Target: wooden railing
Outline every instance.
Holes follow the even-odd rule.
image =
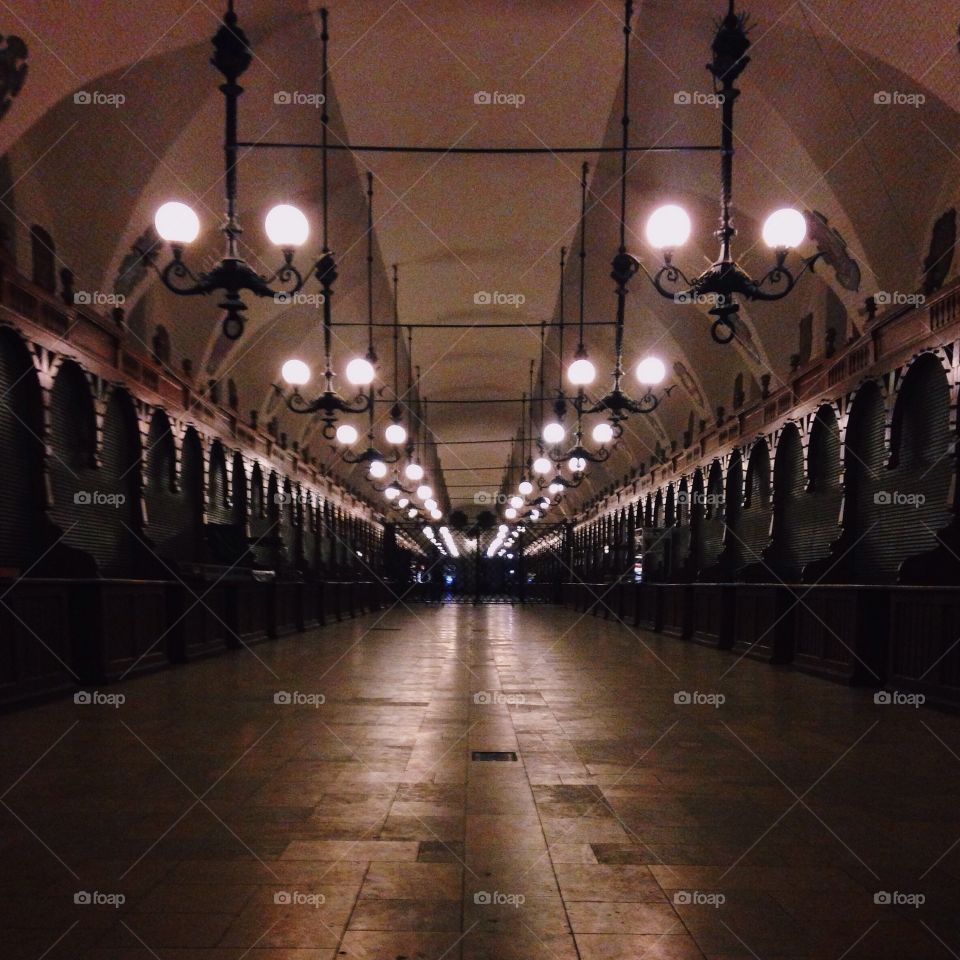
[[[373,581],[255,580],[233,576],[216,579],[186,578],[182,581],[86,580],[32,580],[0,581],[0,641],[0,707],[7,707],[92,684],[104,684],[176,663],[182,663],[378,610],[394,599],[388,584]]]
[[[654,631],[731,651],[731,656],[744,656],[853,684],[911,690],[937,705],[960,707],[960,588],[893,586],[732,583],[575,583],[563,587],[568,607],[621,622],[631,628]]]

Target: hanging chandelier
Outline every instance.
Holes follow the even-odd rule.
[[[368,351],[366,357],[353,359],[346,368],[347,379],[355,386],[371,387],[366,396],[361,395],[352,402],[344,400],[334,388],[334,374],[332,366],[332,310],[333,284],[337,278],[336,263],[329,246],[329,181],[327,87],[328,65],[328,45],[327,12],[325,8],[321,10],[322,26],[322,95],[323,99],[321,156],[322,164],[322,198],[323,248],[316,272],[322,288],[324,355],[324,391],[312,400],[305,399],[298,389],[310,381],[311,373],[309,366],[301,360],[292,359],[283,364],[282,377],[295,389],[286,399],[288,408],[294,413],[319,416],[324,425],[322,432],[327,439],[333,439],[338,433],[335,427],[339,414],[355,414],[367,412],[372,407],[376,357],[373,346],[372,329],[372,288],[370,259],[368,259]],[[368,174],[368,252],[372,231],[372,175]],[[338,438],[343,442],[343,435],[349,436],[348,430]]]
[[[400,458],[400,452],[396,449],[389,455],[382,454],[375,444],[375,414],[376,394],[371,377],[366,398],[368,418],[367,448],[358,454],[352,454],[348,448],[358,441],[358,432],[351,424],[343,424],[336,430],[336,438],[346,449],[339,452],[341,457],[347,464],[366,464],[370,480],[382,480],[388,473],[388,464],[396,463]],[[373,326],[374,322],[373,287],[373,175],[368,171],[367,176],[368,217],[367,222],[367,312],[368,346],[366,357],[372,371],[377,360],[374,344]],[[392,422],[385,433],[389,443],[391,435],[390,430],[392,426],[399,426],[399,433],[393,434],[398,438],[397,443],[403,443],[406,439],[406,432],[402,426]],[[395,292],[396,297],[396,268],[394,268]],[[397,367],[395,354],[394,367],[395,378]],[[396,329],[396,308],[394,325]]]
[[[555,469],[554,460],[546,454],[549,446],[557,447],[566,438],[566,429],[563,424],[567,408],[567,401],[563,385],[563,364],[565,318],[564,272],[565,268],[566,248],[562,247],[560,254],[559,311],[559,355],[557,394],[554,404],[555,419],[543,425],[539,442],[540,456],[532,463],[532,468],[538,476],[538,486],[540,490],[547,489],[552,499],[552,503],[558,503],[565,490],[578,487],[582,483],[583,472],[575,474],[572,479],[567,480],[558,469],[552,480],[547,481],[546,477]],[[543,422],[544,372],[543,331],[541,337],[541,368],[540,383],[541,423]]]
[[[557,448],[548,455],[555,464],[567,463],[568,468],[574,476],[584,473],[589,463],[602,463],[610,457],[610,451],[605,444],[613,439],[614,432],[611,426],[605,423],[598,424],[593,435],[602,445],[594,454],[583,445],[583,415],[586,396],[584,388],[592,383],[596,375],[593,363],[589,360],[584,340],[585,304],[586,220],[586,204],[588,164],[583,162],[581,176],[581,206],[579,259],[580,263],[579,284],[579,328],[578,345],[575,356],[567,371],[568,380],[577,387],[577,393],[572,402],[576,415],[573,446],[563,453]]]
[[[219,263],[209,271],[197,273],[190,268],[184,258],[185,248],[199,237],[201,226],[199,217],[189,205],[180,201],[170,201],[161,205],[154,216],[157,234],[170,246],[171,259],[162,269],[139,250],[134,251],[156,271],[165,287],[178,296],[206,296],[220,292],[222,298],[217,306],[224,311],[222,330],[225,337],[234,341],[243,335],[247,307],[240,293],[247,291],[260,298],[271,298],[286,304],[302,289],[313,272],[321,284],[336,278],[324,243],[324,254],[304,273],[294,263],[295,252],[309,239],[309,223],[302,211],[287,202],[273,207],[265,217],[265,230],[270,241],[280,249],[283,260],[271,275],[261,275],[240,256],[239,243],[242,232],[238,217],[238,105],[244,90],[238,81],[252,62],[253,55],[246,34],[237,24],[234,3],[230,0],[220,27],[212,40],[214,52],[211,62],[223,75],[224,81],[220,86],[225,102],[225,219],[221,230],[225,239],[225,252]],[[324,95],[323,122],[325,139],[328,119],[326,111],[326,14],[323,10],[324,65],[323,84]],[[324,213],[324,232],[326,241],[326,217]]]
[[[613,384],[611,390],[585,412],[607,414],[614,437],[622,437],[622,423],[631,414],[651,414],[659,406],[660,400],[653,388],[662,383],[666,375],[666,368],[662,360],[654,356],[649,356],[640,361],[635,368],[636,378],[646,392],[639,400],[632,400],[621,387],[623,375],[623,340],[628,285],[640,266],[639,261],[626,252],[626,201],[630,114],[629,109],[629,55],[633,1],[626,0],[624,21],[623,100],[620,185],[619,248],[613,259],[611,276],[616,284],[617,308],[615,330]],[[582,366],[577,376],[584,378],[589,374]]]
[[[717,343],[730,343],[737,335],[738,296],[753,301],[778,301],[789,295],[805,272],[813,268],[824,252],[800,260],[799,269],[787,267],[789,252],[804,242],[807,230],[806,217],[796,209],[784,208],[772,213],[765,222],[762,232],[763,241],[774,251],[774,266],[758,280],[751,278],[732,258],[731,241],[736,234],[731,217],[734,152],[734,105],[741,92],[734,86],[750,61],[747,15],[735,13],[735,0],[730,0],[728,12],[720,24],[712,45],[712,61],[707,65],[722,109],[721,183],[720,226],[714,235],[720,242],[720,257],[701,274],[691,281],[673,261],[674,251],[688,241],[692,229],[690,217],[682,207],[672,204],[662,206],[651,215],[646,226],[647,241],[662,253],[663,263],[657,273],[649,278],[662,296],[679,304],[713,303],[709,313],[715,318],[710,332]],[[631,257],[630,274],[636,271]]]

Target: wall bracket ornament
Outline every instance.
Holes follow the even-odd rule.
[[[0,120],[4,117],[11,107],[13,99],[20,93],[25,82],[28,71],[27,59],[28,55],[28,49],[26,44],[19,36],[11,35],[6,37],[0,36]]]

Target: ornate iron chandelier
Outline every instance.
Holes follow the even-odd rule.
[[[700,275],[690,280],[673,261],[674,251],[689,239],[692,222],[684,209],[675,205],[661,206],[648,220],[646,231],[648,242],[662,252],[663,264],[655,275],[648,275],[658,293],[679,304],[713,303],[708,313],[715,317],[710,332],[717,343],[730,343],[737,335],[738,296],[753,301],[778,301],[789,295],[807,270],[812,270],[824,252],[802,259],[796,272],[787,266],[788,253],[804,241],[807,230],[806,217],[794,208],[783,208],[770,215],[763,228],[763,239],[774,252],[774,266],[758,280],[751,278],[732,258],[731,242],[736,233],[731,219],[734,149],[734,105],[741,92],[734,86],[750,61],[747,15],[735,13],[735,0],[730,0],[728,12],[720,24],[712,45],[712,61],[707,65],[722,109],[721,184],[720,225],[715,235],[720,241],[720,257]],[[621,250],[620,257],[627,257],[615,272],[623,276],[623,286],[636,271],[638,263]]]
[[[352,454],[347,448],[341,451],[340,456],[347,464],[364,464],[368,466],[369,479],[382,480],[388,473],[387,465],[395,463],[401,458],[398,448],[388,455],[383,454],[375,445],[375,415],[376,393],[372,381],[367,391],[368,417],[367,448],[358,454]],[[367,221],[367,311],[368,345],[366,358],[372,369],[377,361],[373,333],[374,315],[373,292],[373,175],[368,170],[367,177],[368,216]],[[338,441],[348,448],[357,441],[358,437],[357,431],[352,425],[344,424],[337,429],[336,434]],[[406,431],[400,426],[400,433],[394,434],[396,444],[402,444],[406,439]],[[394,267],[394,293],[396,298],[396,267]],[[396,344],[395,340],[394,374],[396,378]],[[390,440],[391,433],[388,427],[386,439]],[[396,306],[394,327],[396,332]]]
[[[200,219],[189,205],[178,201],[165,202],[156,212],[155,224],[158,235],[171,246],[171,259],[162,269],[156,266],[153,256],[143,256],[143,251],[136,251],[158,274],[165,287],[178,296],[205,296],[221,291],[222,298],[218,306],[225,311],[221,329],[228,339],[234,340],[243,335],[247,307],[240,294],[245,290],[260,298],[275,298],[279,303],[287,302],[302,289],[312,271],[321,283],[337,276],[324,255],[304,274],[293,262],[296,248],[305,244],[309,234],[308,220],[299,209],[289,204],[276,205],[266,216],[265,227],[269,239],[281,250],[282,262],[271,275],[260,275],[239,253],[239,239],[242,233],[237,214],[238,104],[244,89],[237,81],[248,69],[253,56],[247,36],[237,23],[233,0],[229,1],[221,26],[211,41],[215,52],[210,62],[223,74],[224,82],[219,86],[225,100],[225,220],[221,230],[225,238],[225,254],[211,271],[195,273],[184,260],[185,247],[196,239],[200,231]],[[326,10],[322,13],[326,45]],[[324,103],[324,135],[328,117]],[[326,70],[324,66],[323,85],[326,93]]]
[[[612,389],[585,412],[607,414],[614,436],[622,436],[622,423],[631,414],[651,414],[659,405],[660,399],[652,389],[664,380],[667,368],[659,358],[650,356],[640,361],[636,368],[637,379],[647,392],[637,401],[630,398],[622,388],[623,368],[623,344],[626,302],[629,283],[640,267],[639,261],[626,252],[626,199],[630,117],[629,110],[629,53],[633,7],[632,0],[626,0],[624,24],[623,94],[622,137],[620,156],[621,162],[619,227],[620,233],[618,253],[613,257],[611,278],[616,282],[617,308],[615,330],[615,361]]]
[[[287,400],[287,406],[293,412],[306,415],[318,415],[323,424],[323,436],[331,440],[337,433],[335,426],[339,414],[355,414],[367,412],[372,406],[376,356],[373,349],[372,328],[372,299],[370,275],[370,263],[368,259],[368,352],[366,357],[352,359],[346,370],[348,380],[354,385],[371,387],[366,396],[361,395],[352,402],[344,400],[334,388],[334,373],[332,367],[332,310],[333,284],[337,278],[336,263],[329,246],[329,183],[328,132],[329,118],[327,104],[328,48],[327,11],[321,10],[322,26],[322,96],[323,100],[321,156],[322,162],[322,198],[323,248],[316,272],[322,288],[324,355],[325,363],[323,392],[313,400],[307,400],[300,395],[299,388],[309,382],[311,369],[302,361],[294,359],[284,363],[283,378],[295,388]],[[372,233],[372,177],[368,173],[368,246]]]

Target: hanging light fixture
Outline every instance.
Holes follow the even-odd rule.
[[[560,256],[559,303],[559,335],[557,395],[553,403],[554,419],[544,424],[541,403],[541,434],[540,449],[542,453],[545,446],[556,446],[563,442],[566,436],[564,421],[566,413],[566,400],[563,383],[563,363],[565,320],[565,303],[564,280],[565,259],[567,251],[565,247],[561,247]],[[541,474],[549,472],[553,465],[548,465],[547,470],[537,470]],[[541,381],[542,383],[543,364],[541,360]],[[543,392],[541,387],[541,397]]]
[[[803,244],[807,229],[806,219],[800,211],[790,208],[778,210],[769,216],[762,230],[763,241],[774,251],[774,266],[758,280],[751,278],[732,258],[731,242],[736,233],[731,218],[734,148],[734,105],[741,92],[734,85],[751,60],[746,54],[750,47],[746,14],[735,13],[735,0],[730,0],[727,16],[721,21],[712,44],[712,61],[708,65],[721,106],[721,125],[722,129],[720,226],[715,235],[720,242],[719,259],[691,281],[673,261],[674,252],[688,240],[692,229],[689,216],[683,208],[673,204],[660,207],[649,218],[646,229],[647,241],[662,252],[663,264],[650,281],[661,295],[682,305],[707,300],[714,303],[708,313],[715,318],[710,332],[717,343],[730,343],[737,335],[738,296],[753,301],[777,301],[790,294],[803,274],[812,269],[824,253],[801,259],[796,273],[786,265],[790,250]]]
[[[399,391],[399,329],[398,284],[398,264],[392,264],[394,292],[393,305],[394,309],[393,318],[393,371],[394,403],[390,412],[391,421],[385,429],[384,436],[388,443],[398,446],[406,443],[408,435],[407,431],[403,424],[403,411]]]
[[[574,359],[568,368],[567,374],[568,380],[582,392],[583,388],[592,384],[596,377],[596,369],[589,357],[584,342],[584,312],[585,294],[584,279],[586,212],[586,180],[589,167],[585,161],[582,166],[581,179],[580,253],[579,326],[578,345]]]
[[[419,483],[424,479],[425,471],[418,458],[418,441],[424,426],[423,417],[419,415],[420,395],[420,368],[416,366],[416,381],[413,380],[412,349],[412,328],[408,326],[408,356],[410,367],[410,388],[408,392],[414,397],[418,407],[415,417],[414,431],[407,449],[408,462],[404,469],[405,478],[415,483]]]
[[[265,219],[265,230],[270,241],[281,249],[282,262],[272,274],[265,276],[258,273],[239,254],[239,239],[242,232],[237,215],[238,107],[243,88],[238,82],[252,61],[253,56],[246,33],[237,25],[234,3],[230,0],[220,27],[212,40],[214,52],[211,62],[225,79],[219,87],[225,99],[225,220],[221,230],[225,238],[225,254],[211,271],[194,273],[184,260],[185,247],[197,239],[201,227],[199,217],[189,205],[179,201],[168,201],[157,209],[154,222],[158,235],[170,245],[171,259],[162,270],[135,248],[141,261],[154,268],[167,289],[178,296],[205,296],[222,291],[222,300],[218,305],[224,312],[222,327],[224,336],[232,340],[238,339],[244,331],[246,306],[240,292],[248,291],[258,297],[287,302],[301,290],[313,271],[319,280],[325,267],[323,256],[304,274],[293,263],[296,249],[305,243],[309,235],[309,223],[301,210],[289,204],[281,204],[270,210]],[[326,14],[323,10],[325,34]]]
[[[617,285],[617,309],[615,329],[613,385],[610,391],[592,406],[586,413],[607,413],[615,438],[622,435],[622,423],[631,414],[651,414],[659,405],[661,399],[652,390],[663,378],[666,372],[663,363],[655,358],[645,358],[637,367],[639,381],[647,390],[638,402],[632,399],[622,390],[623,364],[623,344],[626,300],[629,282],[640,267],[639,261],[626,252],[626,201],[630,114],[629,109],[629,54],[633,0],[625,0],[623,78],[623,101],[621,157],[619,232],[619,249],[612,262],[612,277]],[[658,379],[652,381],[649,376],[656,368],[662,372]]]
[[[584,364],[589,364],[591,372],[594,365],[588,360],[584,344],[585,300],[586,220],[586,192],[588,165],[585,161],[582,167],[581,184],[581,194],[579,304],[579,341],[575,359],[568,370],[568,379],[575,384],[581,380],[573,405],[577,415],[573,446],[565,452],[556,449],[548,455],[557,465],[566,461],[570,472],[575,475],[583,474],[589,463],[602,463],[610,457],[610,450],[603,444],[594,455],[583,444],[583,425],[582,421],[585,398],[584,385],[593,381],[595,371],[589,375]],[[608,440],[613,438],[612,428]],[[575,367],[579,372],[574,375]]]
[[[337,414],[367,412],[372,402],[372,389],[365,397],[361,395],[352,403],[344,400],[334,389],[334,375],[332,367],[332,309],[333,285],[338,276],[334,257],[329,246],[329,163],[328,154],[329,118],[327,110],[328,42],[327,13],[325,8],[321,10],[322,28],[322,94],[323,98],[321,155],[322,161],[322,255],[316,267],[316,275],[322,286],[324,353],[325,359],[324,392],[310,402],[299,393],[299,388],[310,381],[310,368],[301,361],[287,361],[283,367],[284,378],[295,389],[286,399],[287,406],[293,412],[306,415],[318,415],[324,425],[322,433],[328,440],[336,435]],[[354,385],[367,386],[373,382],[375,357],[373,351],[371,333],[369,354],[364,358],[356,358],[347,365],[347,377]],[[368,213],[368,230],[373,228]],[[372,198],[372,187],[368,187],[368,195]],[[368,186],[372,180],[368,173]]]
[[[388,464],[396,463],[400,456],[398,450],[386,456],[376,448],[374,428],[375,422],[375,402],[376,398],[372,374],[368,380],[367,405],[368,421],[367,448],[356,456],[345,450],[341,452],[341,458],[348,464],[366,464],[371,478],[377,480],[383,479],[388,473]],[[373,323],[373,194],[373,175],[368,171],[367,179],[368,214],[367,231],[367,307],[368,347],[365,361],[372,372],[377,359],[374,346]],[[348,425],[343,425],[337,429],[337,436],[347,429]],[[362,374],[366,378],[366,370]]]

